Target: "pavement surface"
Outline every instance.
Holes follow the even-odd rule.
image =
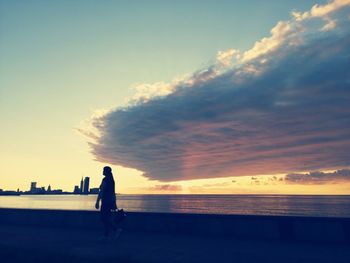
[[[249,262],[310,263],[314,262],[341,263],[350,263],[350,244],[318,244],[257,240],[242,240],[227,238],[189,236],[131,232],[123,231],[118,239],[100,240],[102,231],[94,230],[50,228],[45,227],[37,228],[26,226],[0,225],[0,262],[8,263],[15,262],[48,262],[52,263],[81,262],[87,263],[94,262],[236,262]]]

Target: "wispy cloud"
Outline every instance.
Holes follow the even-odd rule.
[[[94,117],[91,122],[97,134],[85,133],[93,139],[90,144],[93,153],[98,161],[139,169],[148,178],[163,181],[172,181],[231,176],[288,173],[329,169],[338,169],[350,166],[350,106],[350,38],[349,1],[339,0],[320,6],[314,6],[310,11],[303,13],[294,12],[290,21],[280,21],[271,31],[271,36],[261,39],[249,50],[242,52],[233,49],[226,52],[218,53],[217,63],[186,78],[180,79],[168,84],[161,83],[151,86],[144,85],[140,89],[142,94],[127,107],[114,109],[102,116]]]
[[[163,192],[161,191],[168,192],[177,192],[182,191],[182,186],[180,185],[165,184],[161,185],[156,185],[152,187],[146,189],[155,192]]]
[[[333,183],[350,182],[350,170],[346,169],[341,169],[343,170],[338,170],[334,172],[319,172],[301,173],[294,173],[286,175],[285,180],[285,182],[293,184],[324,184]]]
[[[317,17],[322,18],[327,20],[331,14],[340,9],[346,6],[350,5],[350,0],[332,0],[334,1],[330,1],[328,4],[322,5],[315,4],[310,10],[302,13],[303,12],[295,12],[297,11],[292,12],[292,14],[296,19],[297,21],[301,21]]]

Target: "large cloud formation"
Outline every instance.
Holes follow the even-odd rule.
[[[164,182],[171,181],[232,176],[286,173],[344,168],[350,166],[350,0],[336,0],[324,5],[316,5],[310,11],[303,13],[293,12],[291,21],[280,21],[271,31],[271,36],[261,39],[249,50],[242,52],[234,49],[218,53],[218,62],[206,69],[196,72],[192,76],[166,84],[160,83],[141,87],[142,93],[138,93],[128,106],[112,110],[102,116],[94,117],[91,122],[96,132],[83,131],[94,139],[90,143],[92,151],[97,160],[107,163],[135,168],[143,172],[146,177]],[[148,87],[152,95],[147,94]]]

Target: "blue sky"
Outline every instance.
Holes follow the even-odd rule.
[[[0,1],[0,87],[1,145],[3,158],[10,165],[0,168],[0,187],[13,188],[18,185],[24,188],[33,179],[45,183],[53,182],[60,187],[70,189],[82,174],[93,176],[99,174],[102,163],[95,162],[86,141],[76,132],[76,128],[97,109],[107,109],[125,104],[125,100],[131,97],[135,92],[130,88],[141,83],[168,82],[179,76],[192,73],[207,67],[214,63],[218,51],[233,49],[248,50],[260,39],[270,34],[270,30],[281,20],[289,20],[292,10],[305,11],[315,4],[323,4],[327,1],[302,1],[81,1]],[[50,171],[50,176],[39,167]],[[12,180],[5,179],[10,173]],[[100,178],[91,180],[96,184]],[[25,162],[24,167],[17,164]],[[126,169],[125,174],[132,173]]]

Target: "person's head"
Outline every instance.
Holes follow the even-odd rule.
[[[103,174],[104,176],[108,176],[112,175],[112,171],[111,167],[107,166],[106,165],[103,169]]]

